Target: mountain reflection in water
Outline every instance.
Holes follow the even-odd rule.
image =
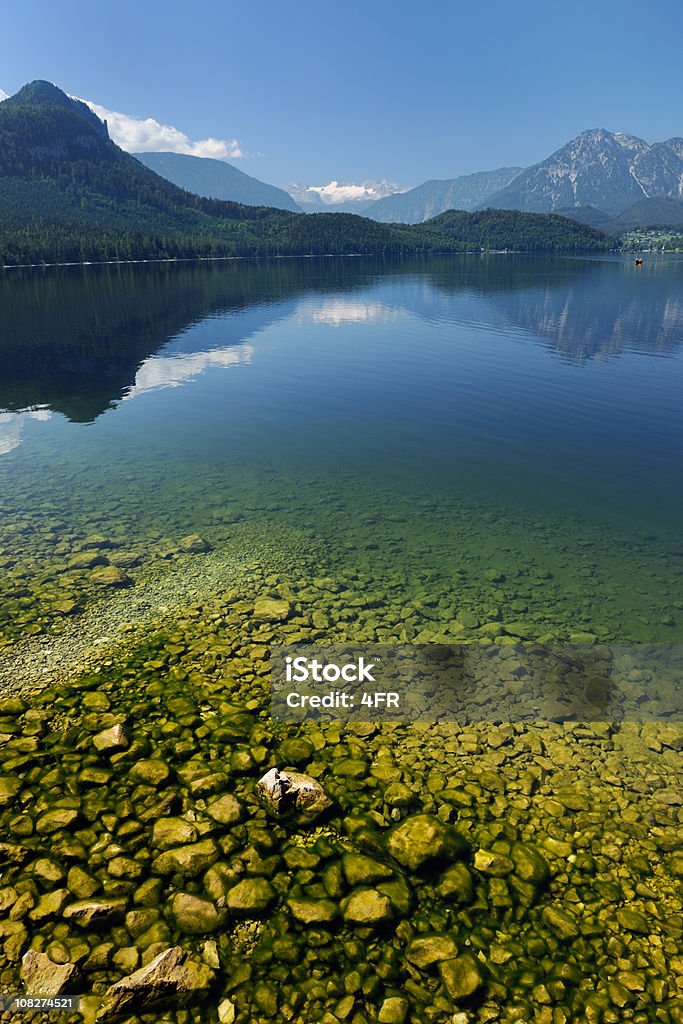
[[[59,412],[74,422],[90,422],[120,400],[164,386],[177,386],[205,371],[254,359],[254,346],[239,354],[238,349],[273,323],[290,318],[326,325],[388,323],[410,316],[433,322],[471,325],[500,334],[506,327],[556,352],[563,360],[575,363],[606,359],[628,352],[665,356],[675,353],[683,337],[683,303],[680,281],[683,263],[672,261],[649,265],[644,273],[635,273],[630,262],[536,257],[488,256],[435,258],[390,265],[369,259],[133,267],[129,266],[5,273],[0,282],[0,411],[9,412],[43,409]],[[18,430],[14,421],[3,420],[0,429],[5,439]]]

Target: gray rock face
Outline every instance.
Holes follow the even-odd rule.
[[[26,992],[30,995],[53,996],[72,990],[79,976],[78,967],[74,963],[58,964],[53,962],[46,954],[30,949],[24,955],[22,959],[21,976]]]
[[[186,951],[178,946],[164,950],[148,964],[109,988],[106,993],[97,1018],[98,1024],[103,1024],[133,1012],[137,1014],[155,1010],[167,1005],[186,1006],[196,998],[202,998],[208,991],[214,979],[214,972],[204,965],[189,960]]]
[[[683,193],[683,162],[676,139],[652,145],[630,135],[597,129],[583,132],[546,159],[522,172],[509,185],[485,202],[488,206],[505,209],[519,209],[534,212],[548,212],[564,208],[593,206],[608,213],[618,213],[644,198],[660,196],[679,199]]]
[[[279,819],[292,817],[303,823],[309,823],[331,806],[332,802],[320,784],[310,776],[294,772],[285,772],[274,767],[262,777],[257,784],[257,795],[268,811]]]

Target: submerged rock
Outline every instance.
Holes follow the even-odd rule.
[[[226,903],[229,910],[237,917],[256,918],[263,916],[276,900],[276,893],[273,887],[267,879],[258,877],[244,879],[230,889],[227,894]]]
[[[408,1015],[409,1007],[409,1003],[406,998],[395,996],[385,998],[380,1008],[377,1020],[381,1024],[404,1024]]]
[[[79,971],[76,965],[72,963],[59,964],[54,962],[44,953],[29,949],[22,958],[21,979],[26,991],[30,995],[52,996],[61,994],[72,988],[79,976]]]
[[[293,916],[303,924],[327,924],[334,920],[337,915],[337,908],[335,903],[330,900],[322,899],[309,899],[305,898],[299,899],[292,898],[286,901]]]
[[[170,817],[166,818],[160,818],[154,823],[152,837],[152,845],[162,850],[185,846],[196,841],[198,833],[196,828],[192,823],[178,817]]]
[[[294,817],[300,823],[310,823],[333,804],[318,781],[310,776],[294,772],[285,772],[273,767],[257,783],[257,794],[268,811],[278,818]]]
[[[10,804],[14,799],[21,788],[21,779],[10,776],[2,776],[0,779],[0,807]]]
[[[106,565],[106,559],[95,552],[91,551],[86,551],[75,555],[70,558],[67,564],[67,569],[93,569],[98,566],[102,566]]]
[[[438,818],[429,814],[419,814],[407,818],[390,831],[386,847],[393,858],[409,870],[419,870],[435,862],[465,857],[469,849],[467,842],[455,829],[446,825]]]
[[[549,865],[539,852],[527,844],[517,842],[513,844],[510,857],[514,865],[516,875],[524,881],[536,885],[541,885],[548,881],[550,874]]]
[[[471,953],[466,953],[454,959],[444,961],[439,964],[439,971],[443,983],[450,997],[456,1001],[470,997],[482,986],[484,979],[481,967],[477,959]]]
[[[153,841],[167,844],[169,848],[159,855],[152,863],[152,872],[162,875],[171,875],[177,872],[187,877],[194,877],[208,869],[218,859],[219,851],[215,841],[211,838],[198,842],[191,841],[186,845],[173,847],[174,841],[180,838],[181,834],[187,834],[192,841],[192,834],[184,832],[183,826],[192,830],[192,826],[177,819],[158,819],[165,824],[161,830],[157,821],[153,835]],[[195,838],[197,831],[193,829]]]
[[[125,899],[103,900],[86,900],[75,901],[66,908],[63,915],[65,919],[70,920],[84,928],[109,925],[114,921],[122,919],[126,908],[126,903]]]
[[[189,959],[186,951],[177,945],[163,951],[148,964],[109,988],[105,995],[96,1020],[102,1024],[125,1015],[145,1013],[170,1005],[182,1007],[207,995],[215,977],[214,972],[207,966]]]
[[[441,961],[452,959],[457,956],[458,950],[452,938],[448,935],[434,933],[420,935],[411,942],[406,952],[406,959],[418,968],[423,969]]]
[[[290,611],[290,606],[288,601],[280,599],[274,599],[266,598],[255,601],[253,616],[256,619],[269,622],[275,622],[284,621],[289,617]]]
[[[514,865],[510,858],[502,854],[482,849],[480,849],[475,853],[474,860],[474,866],[477,870],[494,877],[503,877],[511,873],[514,869]]]
[[[111,727],[97,734],[93,738],[93,744],[98,752],[103,753],[112,752],[118,750],[125,749],[129,744],[128,738],[122,725],[117,723]]]
[[[342,912],[345,921],[355,924],[367,926],[378,925],[391,919],[393,915],[391,903],[388,897],[373,888],[355,890],[346,900],[342,901]]]
[[[179,930],[186,934],[195,935],[212,933],[218,930],[222,922],[221,917],[213,903],[209,901],[185,892],[177,892],[171,903],[171,913]]]
[[[207,552],[211,550],[211,545],[206,539],[195,533],[187,536],[180,541],[180,548],[185,552],[194,554]]]
[[[122,587],[128,585],[131,581],[131,577],[122,569],[112,565],[108,565],[93,570],[90,574],[90,581],[99,586]]]

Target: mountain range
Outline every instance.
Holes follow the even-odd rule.
[[[409,191],[380,200],[366,209],[365,215],[383,222],[419,223],[450,208],[474,210],[487,208],[559,213],[616,234],[637,227],[678,227],[683,219],[683,138],[675,138],[651,145],[635,136],[596,129],[584,132],[539,163],[525,169],[505,168],[439,181],[429,181]]]
[[[343,213],[306,215],[283,210],[201,197],[170,183],[111,141],[106,125],[83,103],[70,97],[49,82],[36,81],[0,104],[0,264],[192,257],[358,254],[395,255],[499,249],[558,251],[601,250],[611,245],[606,235],[562,217],[505,211],[449,212],[420,225],[384,224]]]
[[[583,132],[546,159],[529,168],[507,167],[441,180],[429,180],[405,192],[387,183],[366,182],[361,185],[293,186],[294,200],[285,192],[255,180],[222,161],[170,154],[139,154],[141,161],[177,184],[201,195],[313,212],[354,212],[382,223],[420,224],[450,209],[472,211],[489,208],[560,214],[614,234],[638,227],[680,227],[683,220],[683,138],[675,138],[651,145],[634,136],[597,129]]]
[[[505,187],[520,173],[521,168],[501,168],[493,171],[480,172],[444,180],[430,180],[408,191],[381,198],[366,208],[366,215],[376,220],[387,223],[395,222],[420,223],[449,209],[474,210],[482,206],[489,197]]]
[[[683,137],[651,145],[634,136],[596,129],[583,132],[543,161],[521,172],[507,185],[486,200],[486,205],[493,208],[518,209],[536,212],[552,212],[565,208],[595,207],[611,215],[619,214],[641,200],[649,198],[683,199]]]
[[[558,214],[615,234],[638,227],[679,229],[683,221],[683,137],[650,144],[630,134],[594,129],[585,131],[540,162],[528,168],[507,167],[441,180],[429,180],[407,191],[387,181],[345,185],[334,181],[324,186],[290,184],[288,191],[255,179],[225,161],[170,152],[136,153],[138,161],[171,183],[197,196],[289,211],[356,213],[385,224],[419,224],[449,210],[477,211],[486,208]],[[92,127],[106,133],[106,127],[86,104],[62,94],[59,104],[65,111],[72,102]],[[20,92],[24,104],[37,94],[38,83],[33,83]],[[17,100],[0,93],[0,110]]]

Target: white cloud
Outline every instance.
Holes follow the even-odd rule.
[[[130,153],[137,153],[159,151],[180,153],[200,157],[209,157],[219,159],[229,158],[234,159],[245,155],[237,140],[218,139],[211,137],[201,140],[193,141],[184,133],[172,126],[162,124],[152,118],[137,118],[115,111],[110,110],[98,104],[84,100],[91,110],[100,118],[107,121],[110,136],[115,143]]]
[[[1,88],[0,90],[0,102],[1,102],[6,99],[9,98],[9,94],[5,93]]]

